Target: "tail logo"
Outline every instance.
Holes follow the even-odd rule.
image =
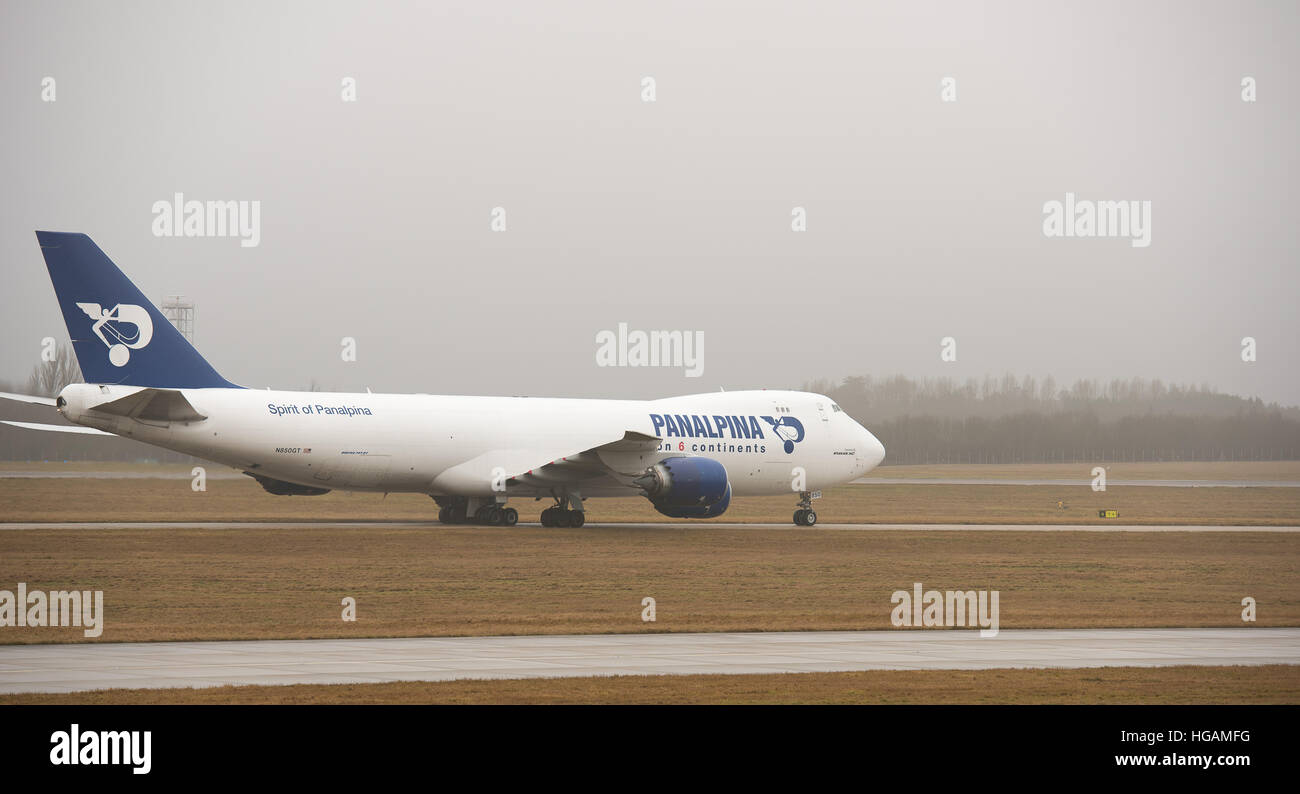
[[[139,305],[119,304],[106,311],[97,303],[76,303],[78,307],[91,319],[95,321],[92,330],[107,347],[109,360],[114,366],[121,367],[128,363],[131,350],[141,349],[148,345],[152,338],[153,324],[148,311]],[[131,333],[126,333],[128,325],[135,327]]]

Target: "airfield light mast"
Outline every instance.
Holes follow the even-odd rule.
[[[190,343],[194,345],[194,325],[195,303],[179,295],[165,297],[161,307],[164,315]]]

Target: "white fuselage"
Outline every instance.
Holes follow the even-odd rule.
[[[547,465],[599,449],[603,463],[630,477],[665,457],[708,457],[724,464],[735,495],[775,494],[819,489],[854,480],[879,464],[885,453],[880,441],[823,395],[788,391],[719,392],[646,401],[301,392],[219,388],[178,390],[203,419],[188,421],[147,420],[98,412],[95,407],[133,394],[139,387],[75,384],[63,390],[61,412],[74,422],[293,484],[332,489],[479,496],[500,492],[501,480],[540,471]],[[626,484],[587,485],[584,495],[631,495]],[[626,436],[641,439],[633,451],[606,446]],[[510,487],[508,493],[536,492],[536,488]]]

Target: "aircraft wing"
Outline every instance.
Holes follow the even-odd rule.
[[[662,439],[628,429],[620,437],[574,449],[576,445],[492,450],[445,471],[432,482],[434,487],[460,491],[480,489],[494,481],[503,481],[509,493],[545,495],[558,488],[577,488],[585,494],[630,493],[631,481],[661,457],[656,451]]]

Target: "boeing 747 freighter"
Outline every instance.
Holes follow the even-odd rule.
[[[515,525],[519,513],[507,504],[512,497],[554,500],[540,515],[543,526],[583,526],[587,498],[643,494],[661,514],[675,518],[713,518],[724,514],[733,496],[798,494],[794,523],[807,527],[817,523],[811,500],[817,491],[859,478],[882,462],[885,452],[880,441],[825,395],[794,391],[744,391],[709,393],[654,400],[607,400],[276,391],[242,388],[221,376],[87,235],[74,233],[36,232],[85,383],[69,385],[54,399],[16,395],[6,397],[51,405],[77,426],[8,422],[31,429],[113,434],[235,467],[276,495],[321,495],[333,489],[378,492],[417,492],[434,498],[442,522]]]

